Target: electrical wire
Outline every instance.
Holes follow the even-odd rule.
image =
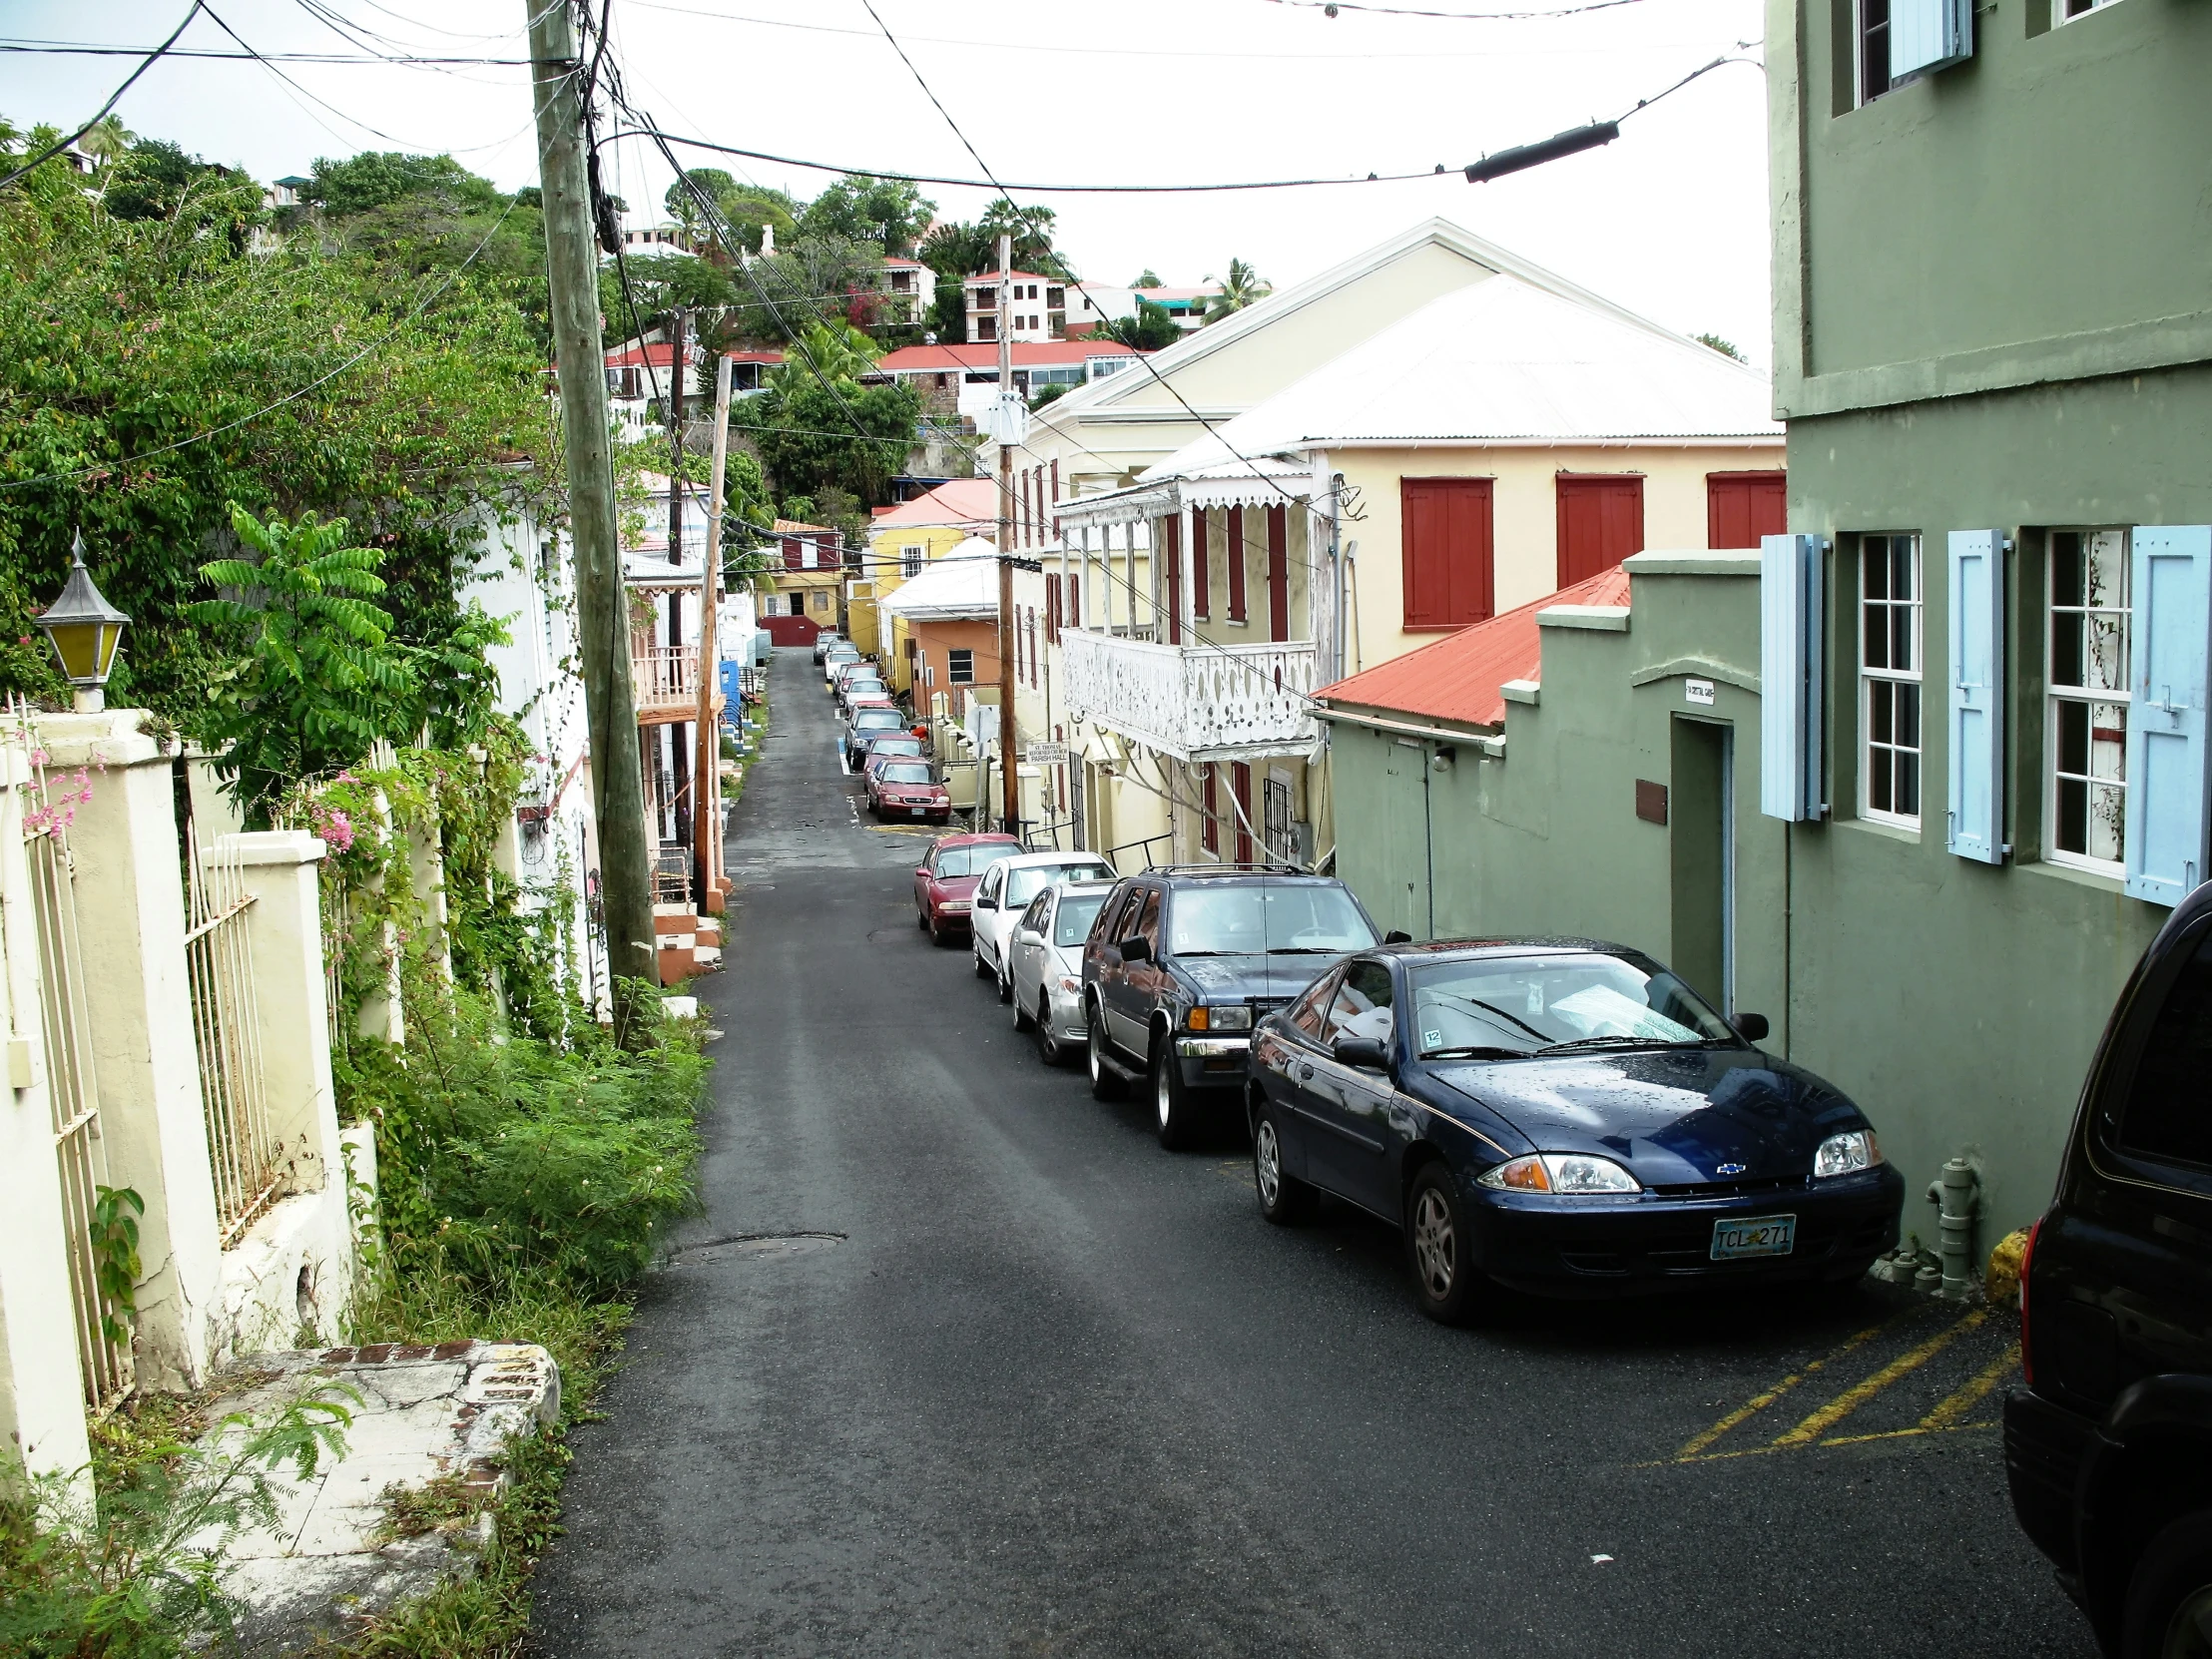
[[[193,0],[193,4],[170,36],[141,62],[92,117],[77,129],[19,165],[0,179],[1,190],[76,143],[107,117],[124,95],[159,59],[168,54],[196,16],[205,9],[205,0]]]
[[[170,49],[166,55],[173,58],[300,63],[323,65],[384,65],[529,66],[530,60],[523,58],[444,56],[391,57],[358,53],[276,52],[272,53],[182,47]],[[25,38],[0,39],[0,54],[96,56],[137,56],[146,48],[73,43]]]

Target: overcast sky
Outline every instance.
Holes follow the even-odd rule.
[[[1257,0],[1042,0],[970,8],[918,0],[874,0],[930,85],[998,178],[1030,183],[1186,183],[1456,169],[1478,156],[1625,111],[1720,54],[1760,56],[1759,0],[1626,0],[1578,15],[1537,21],[1429,19]],[[1427,216],[1443,216],[1683,332],[1715,331],[1769,362],[1765,86],[1758,68],[1731,64],[1629,121],[1613,146],[1491,184],[1470,187],[1456,171],[1411,182],[1246,194],[1166,197],[1022,196],[1057,208],[1060,244],[1084,276],[1122,283],[1148,267],[1173,285],[1220,275],[1239,256],[1279,285],[1302,278]],[[976,166],[857,0],[614,0],[615,35],[633,99],[668,130],[831,165],[974,177]],[[127,126],[270,180],[360,149],[447,151],[507,189],[536,181],[525,68],[283,64],[298,91],[254,62],[168,59],[148,71],[117,110]],[[382,52],[520,58],[528,0],[222,0],[220,16],[262,53],[358,51],[309,7],[357,25]],[[130,59],[0,53],[0,112],[19,124],[79,124],[129,71]],[[8,0],[0,40],[154,45],[173,28],[190,0]],[[658,203],[669,175],[637,140],[621,148],[615,187],[632,204]],[[809,196],[832,175],[699,154],[696,161]],[[1544,10],[1588,0],[1402,0],[1428,10]],[[972,218],[988,193],[932,186],[942,216]],[[234,44],[203,14],[180,44],[227,50]]]

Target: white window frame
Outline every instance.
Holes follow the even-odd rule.
[[[2052,6],[2051,24],[2054,29],[2107,9],[2119,0],[2090,0],[2077,11],[2069,11],[2069,0],[2051,0]]]
[[[924,547],[917,545],[900,547],[901,574],[903,579],[911,580],[920,575],[925,555]]]
[[[1925,694],[1925,568],[1923,539],[1917,532],[1869,533],[1861,537],[1858,599],[1855,608],[1859,689],[1859,816],[1864,820],[1914,831],[1921,830],[1926,802],[1927,701]],[[1875,808],[1873,786],[1878,748],[1890,756],[1912,755],[1915,770],[1917,811],[1910,814]],[[1869,611],[1877,606],[1888,616],[1902,609],[1909,614],[1908,638],[1913,667],[1870,666],[1867,661]],[[1878,544],[1886,566],[1899,539],[1911,543],[1912,593],[1910,599],[1868,598],[1869,553]],[[1895,742],[1895,706],[1902,698],[1896,689],[1890,693],[1893,709],[1892,742],[1876,744],[1873,717],[1878,685],[1910,689],[1916,708],[1914,745]],[[1895,629],[1886,629],[1885,638],[1895,641]]]
[[[2043,634],[2046,730],[2043,762],[2045,854],[2048,861],[2115,877],[2124,877],[2126,798],[2125,754],[2128,713],[2131,704],[2133,632],[2132,547],[2125,527],[2057,527],[2046,535]],[[2057,623],[2059,616],[2105,617],[2116,619],[2118,646],[2115,689],[2059,686],[2055,673]],[[2121,602],[2118,606],[2058,605],[2054,570],[2059,536],[2114,537]],[[2064,705],[2117,705],[2121,711],[2119,778],[2097,778],[2092,757],[2087,773],[2060,773],[2060,709]],[[2099,790],[2111,793],[2118,824],[2118,857],[2107,859],[2057,846],[2060,782],[2084,783],[2093,798]],[[2085,636],[2082,661],[2085,669],[2093,647]]]
[[[947,649],[948,685],[974,685],[974,651],[970,648]],[[961,665],[959,661],[963,657],[967,659],[966,665],[967,673],[963,676],[960,671]]]
[[[1850,0],[1852,11],[1853,86],[1857,89],[1856,107],[1863,108],[1893,90],[1891,81],[1875,88],[1868,85],[1865,41],[1868,25],[1866,19],[1866,0]],[[1887,10],[1883,25],[1886,63],[1890,62],[1889,45],[1892,38],[1892,19]],[[1889,7],[1894,8],[1895,0],[1889,0]],[[2054,0],[2060,5],[2065,0]]]

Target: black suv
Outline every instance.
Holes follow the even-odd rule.
[[[2008,1481],[2017,1518],[2087,1614],[2105,1653],[2126,1659],[2212,1654],[2212,885],[2184,899],[2136,965],[2100,1042],[2065,1151],[2055,1201],[2031,1232],[2020,1275],[2024,1386],[2010,1391],[2003,1418]]]
[[[1202,1116],[1239,1114],[1253,1025],[1262,1014],[1296,996],[1339,958],[1379,941],[1373,922],[1349,888],[1335,879],[1240,865],[1205,865],[1160,868],[1120,881],[1103,906],[1083,947],[1082,983],[1092,1090],[1101,1099],[1118,1098],[1129,1080],[1145,1080],[1153,1090],[1160,1142],[1171,1150],[1189,1143]]]

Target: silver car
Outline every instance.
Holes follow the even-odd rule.
[[[1081,955],[1084,941],[1114,885],[1110,879],[1047,885],[1018,918],[1007,953],[1010,960],[1010,994],[1016,1030],[1033,1030],[1039,1054],[1048,1065],[1061,1065],[1084,1050],[1087,1038],[1081,983]]]
[[[1114,870],[1099,854],[1079,851],[1044,851],[1019,854],[1005,859],[986,872],[974,891],[970,923],[975,971],[978,978],[995,979],[1001,1002],[1011,1000],[1010,940],[1017,922],[1042,888],[1053,883],[1112,879]]]

